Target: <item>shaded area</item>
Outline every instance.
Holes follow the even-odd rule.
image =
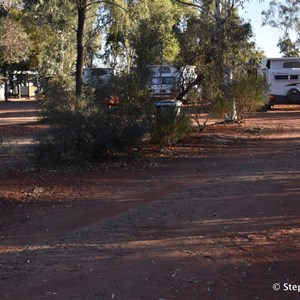
[[[0,101],[0,125],[9,125],[22,124],[32,122],[36,122],[38,119],[37,113],[39,110],[39,102],[34,100],[16,100],[14,101],[10,101],[6,102],[4,101]]]
[[[156,167],[148,169],[137,168],[84,171],[8,173],[1,174],[0,273],[0,299],[24,299],[25,294],[31,299],[226,299],[296,299],[300,295],[294,291],[273,291],[272,284],[279,283],[300,284],[299,256],[300,172],[298,122],[295,118],[285,119],[279,124],[274,119],[280,111],[274,111],[269,114],[256,114],[244,125],[212,126],[204,133],[182,142],[176,147],[155,151]],[[260,119],[268,125],[269,131],[253,130]],[[293,136],[285,134],[291,126]],[[145,154],[154,156],[152,151],[145,149]]]

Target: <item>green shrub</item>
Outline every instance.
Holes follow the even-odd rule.
[[[177,109],[171,107],[157,111],[156,115],[154,118],[152,126],[151,135],[152,140],[155,144],[164,145],[168,145],[177,144],[178,140],[187,136],[192,132],[192,123],[189,117],[185,113],[181,112],[179,113]]]
[[[82,161],[92,161],[107,157],[115,152],[125,151],[133,145],[137,144],[142,138],[144,131],[140,124],[134,120],[131,121],[117,116],[110,116],[102,111],[98,111],[88,115],[83,115],[77,112],[73,112],[61,115],[63,122],[50,127],[47,131],[43,132],[37,139],[36,152],[38,156],[38,161],[43,163],[43,165],[50,163],[63,164],[73,164]]]
[[[42,113],[45,121],[50,127],[39,134],[36,138],[36,154],[37,162],[45,166],[54,164],[71,164],[102,159],[117,152],[122,152],[127,151],[130,147],[139,143],[142,139],[147,129],[145,119],[142,115],[141,106],[135,97],[128,98],[126,103],[120,103],[119,109],[115,111],[107,110],[100,106],[91,95],[78,98],[74,96],[74,90],[62,81],[53,80],[49,85],[50,91],[46,91],[44,100]]]
[[[233,96],[236,104],[237,113],[240,117],[243,113],[255,111],[263,106],[265,99],[265,95],[269,88],[265,78],[263,76],[253,75],[243,75],[233,80]]]
[[[265,96],[269,88],[265,78],[259,75],[244,72],[235,74],[232,82],[225,83],[223,78],[217,80],[213,77],[214,73],[209,70],[201,86],[201,95],[200,99],[207,99],[208,105],[205,106],[207,110],[208,115],[212,117],[225,117],[226,120],[230,119],[230,116],[236,116],[237,120],[241,119],[244,113],[256,111],[257,109],[262,107],[265,101]],[[201,101],[199,101],[200,105]]]

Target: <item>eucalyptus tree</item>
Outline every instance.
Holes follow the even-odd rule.
[[[232,103],[233,105],[233,111],[236,109],[233,101],[231,85],[232,76],[240,70],[242,66],[248,63],[245,59],[249,60],[252,53],[256,55],[255,46],[250,40],[252,33],[251,25],[240,18],[238,14],[238,7],[242,6],[244,1],[236,0],[174,0],[175,2],[195,9],[198,14],[186,20],[185,27],[179,34],[182,47],[182,52],[181,57],[187,57],[189,63],[193,63],[197,65],[198,69],[198,76],[192,84],[201,84],[204,97],[214,99],[217,104]],[[183,92],[180,97],[184,96]],[[235,117],[233,112],[232,116]]]
[[[3,78],[0,80],[4,81],[5,100],[8,100],[8,96],[7,92],[8,88],[8,72],[11,66],[16,63],[23,62],[28,59],[30,48],[30,43],[27,35],[18,19],[20,12],[21,7],[20,5],[20,1],[15,0],[5,1],[1,0],[0,3],[0,68]]]
[[[10,64],[18,62],[27,58],[29,49],[29,41],[27,36],[22,27],[18,22],[8,17],[0,18],[0,37],[1,35],[0,44],[0,66],[3,66],[5,64]]]
[[[180,22],[185,11],[177,4],[170,0],[161,1],[159,0],[140,0],[135,3],[131,10],[131,15],[134,20],[136,20],[134,29],[135,29],[131,36],[132,44],[135,51],[137,66],[144,66],[148,64],[175,63],[178,61],[178,56],[180,52],[179,42],[176,36],[175,28]]]
[[[219,70],[220,77],[224,78],[223,75],[227,66],[237,64],[240,52],[255,47],[249,40],[252,35],[252,29],[250,23],[244,22],[238,15],[237,8],[245,1],[231,0],[197,0],[189,1],[173,0],[179,3],[195,8],[199,14],[187,19],[184,30],[180,34],[181,38],[182,56],[184,56],[188,53],[187,57],[189,61],[201,62],[204,64],[212,66],[214,63]]]
[[[76,41],[75,37],[76,21],[75,7],[72,0],[50,0],[46,1],[36,0],[24,0],[24,13],[22,19],[22,21],[32,41],[33,46],[32,47],[35,54],[36,60],[34,65],[37,69],[39,73],[43,78],[47,78],[57,76],[71,76],[74,68],[76,55]]]
[[[101,14],[101,9],[100,9],[103,5],[108,6],[114,6],[126,11],[126,7],[123,7],[119,0],[101,0],[97,1],[93,0],[75,0],[77,17],[76,41],[77,48],[76,71],[76,97],[80,97],[82,93],[83,79],[84,55],[85,50],[86,28],[86,23],[89,11],[96,6]]]
[[[106,23],[110,22],[110,18],[104,11],[99,13],[99,10],[97,6],[94,6],[88,13],[86,25],[86,30],[84,46],[84,68],[94,68],[97,59],[100,59],[100,52],[102,47],[102,43],[104,34],[104,28]]]
[[[135,20],[132,19],[131,16],[132,1],[124,0],[119,0],[118,2],[119,6],[113,5],[105,5],[105,7],[109,16],[109,22],[106,22],[106,33],[104,53],[102,56],[106,63],[112,67],[121,66],[129,72],[132,64],[133,54],[132,48],[131,46],[130,35],[135,25]],[[119,5],[120,6],[127,9],[120,9]]]
[[[300,37],[299,33],[300,27],[300,0],[292,0],[278,1],[274,0],[270,2],[268,10],[262,12],[263,17],[264,15],[263,25],[269,25],[280,30],[281,30],[282,34],[277,44],[279,48],[281,53],[286,57],[293,56],[299,56],[300,52]]]
[[[111,6],[109,11],[113,20],[109,25],[107,30],[106,47],[106,58],[112,59],[112,64],[123,62],[128,66],[134,65],[140,67],[149,64],[174,63],[178,62],[178,55],[180,51],[175,29],[181,21],[182,17],[191,10],[185,8],[170,0],[161,1],[155,0],[121,0],[118,2],[127,7],[128,13]]]
[[[84,65],[93,66],[93,60],[100,48],[102,30],[99,19],[101,12],[100,8],[105,3],[109,3],[114,4],[114,0],[109,1],[79,0],[50,0],[46,1],[38,0],[24,0],[24,9],[26,13],[24,14],[23,21],[32,37],[36,54],[39,59],[37,63],[40,73],[45,77],[51,77],[59,75],[67,77],[75,74],[76,96],[82,95],[83,73]]]

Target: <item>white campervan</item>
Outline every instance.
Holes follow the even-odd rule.
[[[196,77],[195,66],[186,66],[184,67],[172,65],[149,65],[148,67],[151,73],[149,85],[152,93],[152,98],[160,100],[165,99],[174,99],[180,92],[182,87],[186,85]]]
[[[285,58],[270,58],[263,60],[261,66],[260,70],[266,78],[269,85],[269,92],[267,104],[268,108],[274,105],[279,104],[300,104],[300,57],[287,57]]]

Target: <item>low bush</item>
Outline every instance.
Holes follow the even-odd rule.
[[[162,109],[157,112],[153,120],[151,132],[151,136],[152,140],[155,144],[164,145],[172,145],[177,143],[180,139],[185,137],[192,133],[192,123],[190,117],[184,113],[179,111],[175,108],[170,108]]]
[[[124,151],[139,142],[142,138],[144,131],[138,122],[134,121],[125,120],[116,116],[110,116],[101,111],[97,111],[89,115],[83,115],[79,112],[60,115],[63,123],[52,126],[37,137],[36,153],[38,157],[38,161],[44,164],[69,164],[80,163],[80,161],[92,161],[107,157],[115,152]]]
[[[255,75],[244,75],[239,77],[233,81],[233,96],[236,102],[237,114],[240,116],[248,112],[252,112],[262,107],[265,101],[266,94],[269,88],[266,80],[263,76]]]
[[[91,95],[78,98],[74,96],[74,90],[67,85],[64,81],[54,80],[49,85],[50,92],[46,91],[43,106],[42,115],[49,128],[40,133],[36,138],[35,152],[38,163],[44,166],[50,166],[54,164],[77,164],[81,162],[99,160],[118,152],[126,151],[127,149],[141,141],[147,128],[142,118],[138,116],[138,110],[137,105],[130,105],[128,100],[129,110],[125,109],[126,105],[123,103],[117,111],[110,111],[102,108]]]

